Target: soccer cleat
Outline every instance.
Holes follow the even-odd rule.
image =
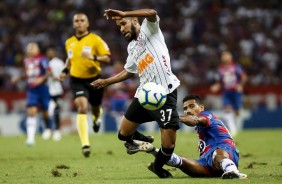
[[[99,131],[101,124],[101,119],[99,119],[95,122],[93,122],[93,130],[95,133],[99,132]]]
[[[162,168],[161,168],[158,170],[156,169],[154,163],[151,163],[148,167],[149,170],[154,173],[160,178],[171,178],[173,177],[171,173],[168,171]]]
[[[154,148],[154,146],[148,142],[141,141],[135,140],[134,139],[132,143],[127,142],[124,144],[127,149],[127,153],[130,154],[134,154],[138,152],[149,152],[153,150]]]
[[[232,171],[229,171],[224,173],[223,172],[222,179],[248,179],[247,175],[242,173]]]
[[[53,134],[52,139],[55,141],[60,141],[61,139],[61,134],[59,130],[55,130]]]
[[[51,135],[51,129],[47,128],[49,129],[45,129],[42,135],[42,139],[46,140],[50,139]]]
[[[87,159],[90,155],[91,151],[90,146],[86,146],[88,145],[82,147],[82,152],[83,154]]]
[[[35,145],[35,141],[33,140],[26,140],[25,144],[30,147]]]

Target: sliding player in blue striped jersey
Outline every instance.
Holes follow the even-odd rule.
[[[184,107],[183,107],[185,115],[180,117],[180,121],[188,126],[196,127],[195,128],[198,134],[199,144],[199,148],[198,146],[200,157],[197,161],[189,158],[183,157],[173,154],[169,161],[168,160],[167,165],[179,168],[181,170],[188,175],[194,177],[218,177],[220,176],[224,179],[247,179],[247,175],[239,172],[238,170],[239,152],[236,148],[235,142],[234,141],[228,130],[222,122],[222,121],[215,116],[209,111],[204,111],[204,106],[199,96],[195,95],[191,95],[183,98]],[[149,153],[155,155],[158,150],[153,148]]]

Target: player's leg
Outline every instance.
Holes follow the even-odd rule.
[[[237,168],[239,156],[238,157],[238,153],[236,153],[236,150],[231,148],[230,150],[229,148],[229,153],[226,151],[222,149],[216,149],[213,153],[213,163],[216,169],[217,168],[218,170],[222,170],[223,172],[222,178],[225,179],[235,179],[233,178],[240,179],[247,179],[247,175],[239,172],[238,168]],[[232,157],[233,157],[233,159],[229,158]]]
[[[82,152],[85,157],[89,157],[90,155],[90,144],[88,134],[88,118],[87,120],[88,104],[89,92],[86,86],[87,85],[89,85],[89,81],[84,79],[79,79],[71,76],[70,80],[70,84],[74,98],[74,102],[77,110],[77,115],[76,120],[77,128],[82,147]]]
[[[178,168],[186,174],[192,177],[204,177],[208,176],[208,175],[205,168],[198,162],[192,159],[186,157],[180,156],[174,153],[173,153],[170,158],[167,162],[166,165]],[[151,153],[155,158],[160,149],[154,148],[152,150],[147,153]]]
[[[176,132],[179,128],[179,117],[176,109],[177,97],[177,92],[175,89],[175,91],[167,95],[167,100],[163,107],[155,111],[149,111],[149,112],[152,116],[158,122],[161,132],[161,147],[157,154],[155,159],[153,163],[149,166],[149,169],[161,178],[168,178],[173,176],[167,171],[162,168],[167,162],[171,157],[174,151],[176,139]]]
[[[133,141],[133,135],[138,127],[140,125],[129,120],[125,117],[123,117],[121,121],[121,124],[120,124],[118,136],[120,140],[127,141],[125,142],[132,143]]]
[[[88,100],[91,105],[92,118],[93,122],[93,130],[96,134],[99,131],[102,123],[102,118],[103,112],[102,105],[101,107],[103,97],[104,89],[104,88],[97,89],[90,86],[90,81],[89,83],[86,87],[88,91],[89,95],[89,99]],[[97,77],[90,80],[92,80],[93,81],[97,79]]]
[[[45,126],[44,133],[43,131],[42,138],[46,140],[50,138],[51,136],[51,130],[52,122],[48,112],[49,105],[50,101],[50,97],[49,90],[47,86],[42,86],[40,89],[40,94],[39,92],[40,98],[40,103],[42,107],[43,114],[43,118]]]
[[[208,177],[208,174],[205,168],[198,162],[192,159],[184,157],[181,157],[182,161],[182,163],[178,168],[183,172],[188,175],[192,177]]]
[[[154,147],[148,142],[152,142],[154,141],[153,137],[149,136],[145,136],[136,130],[141,123],[146,122],[152,121],[154,119],[147,112],[139,103],[137,98],[134,98],[132,102],[128,108],[125,114],[122,118],[119,129],[118,136],[119,139],[126,142],[125,145],[126,148],[128,153],[131,154],[135,153],[139,151],[147,151],[152,149]]]
[[[224,119],[226,120],[225,123],[232,136],[235,136],[237,134],[237,130],[236,126],[235,117],[233,112],[232,101],[231,102],[232,93],[230,92],[224,92],[223,97],[224,113]]]
[[[45,140],[48,140],[51,136],[52,133],[51,128],[51,118],[49,116],[48,110],[44,110],[42,111],[43,113],[43,118],[45,126],[45,128],[42,134],[42,138]]]
[[[97,105],[99,106],[91,106],[92,115],[93,125],[93,130],[95,133],[99,132],[102,121],[102,118],[103,110],[101,106],[102,105]]]
[[[233,107],[235,114],[235,119],[237,131],[241,131],[243,127],[243,123],[240,115],[240,111],[242,104],[242,93],[238,92],[235,92],[234,97]]]
[[[26,121],[27,133],[27,137],[26,144],[30,146],[34,144],[35,144],[35,137],[37,126],[37,107],[35,106],[28,106],[27,109],[27,117]]]
[[[53,133],[53,137],[52,137],[54,141],[58,141],[61,140],[60,123],[60,96],[56,96],[53,101],[55,105],[53,111],[53,118],[55,127],[53,128],[55,129]],[[51,105],[50,103],[49,107]],[[49,114],[50,116],[50,113]]]
[[[76,106],[77,110],[77,116],[76,120],[77,124],[77,128],[81,143],[82,147],[82,151],[85,157],[89,157],[90,153],[90,145],[88,133],[88,126],[87,113],[88,101],[86,97],[84,96],[80,96],[75,98],[74,102]]]
[[[35,144],[35,137],[37,126],[37,114],[38,112],[37,105],[39,102],[39,96],[36,90],[32,89],[27,91],[27,103],[26,101],[27,107],[27,116],[26,120],[27,136],[26,144],[28,145],[32,145]]]
[[[173,153],[175,145],[176,137],[176,130],[172,129],[162,129],[161,127],[161,147],[159,151],[157,153],[156,157],[154,161],[148,168],[158,176],[158,177],[163,178],[169,178],[173,176],[169,173],[169,172],[162,168],[170,159]]]

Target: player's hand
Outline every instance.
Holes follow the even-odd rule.
[[[185,122],[186,120],[186,116],[179,116],[179,121],[181,122]]]
[[[81,58],[82,57],[92,60],[94,59],[93,55],[92,55],[88,52],[84,52],[84,50],[81,54]]]
[[[44,81],[45,83],[46,78],[43,76],[42,76],[38,78],[34,81],[33,85],[34,83],[34,86],[37,86],[43,83]]]
[[[239,83],[236,87],[237,92],[238,92],[242,93],[243,91],[243,86],[240,84]]]
[[[210,91],[213,93],[217,93],[220,89],[221,88],[220,84],[215,84],[210,87]]]
[[[98,79],[90,83],[91,86],[98,89],[103,88],[109,85],[106,79]]]
[[[20,77],[19,76],[15,76],[11,78],[11,83],[13,84],[17,83],[20,79]]]
[[[66,78],[67,76],[68,75],[64,72],[62,72],[59,77],[59,81],[63,82]]]
[[[125,15],[125,12],[117,10],[109,9],[108,9],[104,11],[104,16],[108,19],[118,20],[122,19]]]

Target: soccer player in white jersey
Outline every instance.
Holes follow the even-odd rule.
[[[54,125],[54,130],[52,138],[55,142],[61,140],[60,123],[60,101],[62,97],[63,91],[63,87],[61,81],[59,81],[59,77],[61,73],[64,68],[64,62],[60,58],[56,57],[56,53],[55,48],[51,47],[47,49],[46,54],[46,55],[49,60],[49,65],[51,69],[53,76],[48,79],[49,92],[51,96],[51,100],[50,101],[48,110],[50,117],[52,117],[55,127]],[[43,132],[42,137],[44,139],[49,139],[51,135],[51,129],[47,129]]]
[[[150,144],[140,141],[135,141],[135,132],[139,125],[142,123],[153,121],[157,121],[161,132],[161,147],[154,161],[148,168],[151,171],[161,178],[169,178],[173,176],[170,173],[162,167],[170,158],[174,150],[176,138],[176,132],[179,128],[179,117],[176,109],[177,97],[177,88],[180,84],[180,82],[174,74],[172,73],[171,68],[169,52],[167,47],[161,30],[159,26],[160,19],[158,16],[156,11],[152,9],[143,9],[131,11],[123,11],[108,9],[105,13],[106,18],[115,20],[117,26],[128,41],[130,42],[127,49],[128,55],[123,71],[112,77],[105,79],[100,79],[96,80],[91,83],[92,87],[101,88],[125,80],[134,76],[135,72],[139,74],[140,80],[140,85],[137,90],[134,99],[128,108],[121,121],[118,135],[119,139],[126,142],[125,145],[129,154],[132,154],[138,151],[146,151],[146,150]],[[152,111],[146,110],[139,104],[137,96],[141,86],[148,82],[155,82],[164,86],[167,93],[167,100],[164,106],[158,110]],[[138,17],[145,18],[140,26]]]

